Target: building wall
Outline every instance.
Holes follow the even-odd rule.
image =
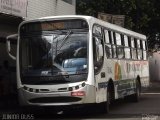
[[[76,7],[75,9],[75,5],[74,2],[72,6],[71,4],[61,1],[63,0],[57,0],[58,2],[56,9],[56,15],[72,15],[76,14],[75,11]]]
[[[26,20],[31,19],[42,17],[48,16],[63,15],[71,15],[75,14],[75,8],[76,10],[75,4],[75,0],[72,0],[72,4],[65,2],[62,0],[28,0],[27,15],[27,16]],[[0,27],[1,35],[3,34],[3,36],[1,36],[0,37],[0,65],[1,67],[4,60],[8,60],[11,65],[14,66],[15,66],[15,61],[10,58],[9,57],[6,51],[6,44],[3,42],[2,42],[1,38],[4,37],[3,39],[5,39],[5,36],[7,36],[9,33],[12,34],[17,32],[18,26],[13,26],[8,24],[0,23]],[[7,20],[9,21],[8,22],[12,20],[11,18]],[[4,35],[4,34],[8,34],[6,35]],[[17,47],[15,46],[14,46],[15,48]]]
[[[153,53],[153,56],[150,57],[149,60],[149,64],[150,78],[151,81],[160,81],[160,51]]]
[[[73,0],[73,4],[72,5],[68,3],[63,1],[64,0],[28,0],[27,14],[27,18],[26,18],[27,20],[36,18],[49,16],[64,15],[74,15],[75,13],[75,8],[76,10],[75,4],[75,0]]]

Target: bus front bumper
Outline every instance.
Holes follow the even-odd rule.
[[[23,87],[18,90],[19,94],[19,102],[21,106],[60,106],[75,105],[89,103],[94,103],[96,102],[95,97],[95,87],[88,85],[86,85],[86,86],[77,90],[73,91],[59,92],[41,93],[32,92],[26,91]]]

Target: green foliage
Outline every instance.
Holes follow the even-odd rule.
[[[77,14],[89,15],[92,16],[97,17],[98,12],[103,12],[109,14],[121,15],[125,15],[125,27],[134,31],[139,32],[143,34],[147,35],[149,48],[153,48],[155,45],[156,44],[160,44],[160,6],[160,2],[157,0],[77,0]]]

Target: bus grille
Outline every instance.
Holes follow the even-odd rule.
[[[28,101],[31,103],[58,103],[71,102],[76,102],[81,100],[81,98],[75,97],[43,97],[39,98],[35,98]]]

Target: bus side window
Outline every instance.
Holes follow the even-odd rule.
[[[129,47],[129,44],[127,35],[124,35],[124,43],[125,47]]]
[[[146,46],[146,41],[142,41],[143,54],[143,60],[147,60],[147,52],[146,49],[147,51]]]
[[[134,48],[135,48],[134,40],[131,36],[131,47]]]
[[[145,51],[143,51],[143,60],[147,60],[147,52]]]
[[[143,56],[142,55],[141,42],[141,40],[139,39],[137,39],[137,52],[138,60],[141,60]]]
[[[132,59],[136,60],[137,58],[137,52],[136,45],[135,41],[133,37],[131,37],[131,49],[132,53],[131,51],[132,55]]]
[[[114,44],[115,44],[114,40],[113,33],[112,31],[108,31],[109,37],[109,43]]]
[[[112,58],[117,58],[117,52],[116,45],[112,45]]]
[[[115,33],[115,36],[117,45],[122,45],[121,39],[121,35],[119,33]]]
[[[111,43],[110,40],[110,39],[109,35],[108,30],[106,30],[104,31],[105,35],[105,43],[109,43],[107,44]]]
[[[142,42],[143,50],[147,50],[146,47],[146,42],[144,41]]]
[[[102,30],[100,26],[95,25],[93,28],[93,33],[94,35],[102,37]]]
[[[111,58],[112,56],[112,55],[111,43],[112,43],[111,31],[105,30],[104,29],[105,39],[105,43],[106,43],[105,47],[105,51],[107,58]]]
[[[129,40],[130,40],[128,36],[126,35],[124,35],[124,41],[125,49],[124,47],[125,57],[127,59],[131,59],[131,55],[130,44]]]
[[[117,50],[118,58],[121,58],[119,59],[124,58],[124,48],[122,44],[122,39],[120,38],[122,38],[120,34],[119,33],[115,33],[115,37],[117,45]]]
[[[109,44],[105,45],[105,50],[107,58],[112,58],[112,52],[111,45],[107,45]]]

